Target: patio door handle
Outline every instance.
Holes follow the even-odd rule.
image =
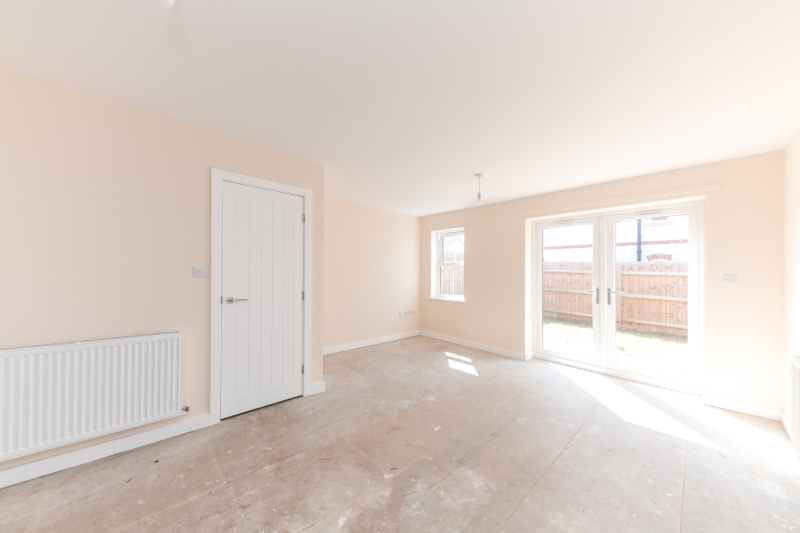
[[[599,305],[599,286],[598,288],[591,290],[582,291],[582,292],[589,293],[595,293],[596,297],[595,300],[597,305],[598,303]]]
[[[609,287],[607,290],[607,304],[611,306],[611,295],[614,294],[624,294],[624,291],[612,291]]]

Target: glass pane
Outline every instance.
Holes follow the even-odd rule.
[[[689,215],[678,215],[615,222],[615,289],[624,293],[615,295],[616,331],[615,357],[618,364],[674,374],[687,373],[689,369],[688,327]]]
[[[464,296],[464,233],[452,233],[442,235],[440,239],[440,252],[441,262],[446,263],[462,263],[462,265],[444,265],[440,266],[440,294],[447,296]]]
[[[547,228],[542,230],[542,312],[542,338],[543,348],[550,351],[572,356],[591,357],[594,351],[593,318],[593,301],[595,294],[588,292],[594,290],[593,275],[594,268],[593,239],[593,224]]]
[[[464,233],[447,234],[444,234],[441,239],[442,243],[442,263],[463,263],[464,259]]]

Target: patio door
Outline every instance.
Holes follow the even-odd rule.
[[[699,332],[700,264],[699,209],[697,205],[686,206],[537,223],[535,227],[535,325],[535,352],[547,359],[572,361],[625,377],[643,376],[660,381],[699,387],[700,365]]]

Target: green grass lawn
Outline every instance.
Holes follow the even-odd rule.
[[[689,366],[688,337],[664,333],[641,332],[627,329],[618,329],[616,337],[616,363],[627,366],[682,373],[688,372]],[[545,318],[543,322],[543,343],[545,350],[572,355],[591,355],[593,350],[593,330],[590,324],[578,321],[555,318]]]

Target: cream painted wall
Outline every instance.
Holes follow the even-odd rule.
[[[0,68],[0,343],[3,347],[177,330],[185,334],[184,398],[192,403],[191,417],[209,413],[209,358],[210,292],[209,279],[194,279],[192,266],[210,266],[210,169],[214,167],[310,189],[314,192],[313,296],[314,300],[312,382],[322,381],[322,309],[323,295],[324,169],[322,165],[182,122]],[[1,463],[0,470],[187,418],[187,416]]]
[[[710,184],[722,184],[722,189],[705,193],[706,279],[706,319],[705,382],[707,394],[776,409],[783,409],[784,343],[784,208],[783,191],[784,153],[779,151],[584,187],[421,218],[420,238],[422,330],[478,343],[518,353],[525,353],[525,218],[518,213],[537,212],[575,212],[580,206],[620,203],[634,197],[649,197],[657,193]],[[466,304],[430,300],[430,229],[451,224],[466,224],[465,267]],[[738,285],[722,285],[722,274],[738,274]],[[491,199],[491,180],[484,180],[484,194]]]
[[[419,330],[419,218],[333,199],[325,198],[324,332],[324,344],[326,348]],[[415,310],[413,315],[399,316],[400,310]]]
[[[784,381],[785,395],[785,409],[791,420],[790,381],[789,365],[792,357],[800,357],[800,131],[799,129],[785,149],[785,190],[784,195],[785,231],[785,276],[786,294],[785,305],[786,358],[785,362],[786,376]]]

